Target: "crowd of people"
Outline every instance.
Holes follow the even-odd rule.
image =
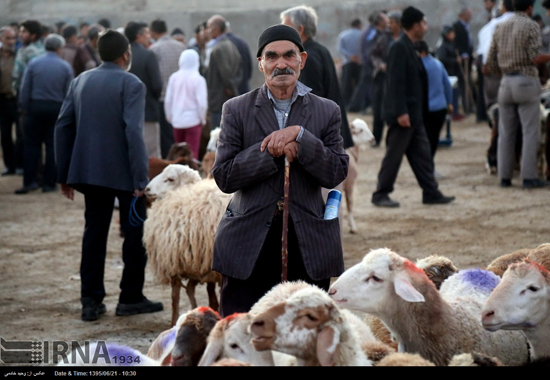
[[[536,174],[536,137],[541,71],[550,60],[550,53],[542,52],[545,27],[532,20],[534,0],[503,0],[497,11],[495,1],[486,0],[488,23],[479,32],[476,54],[469,25],[471,10],[462,8],[455,23],[444,27],[434,56],[424,38],[428,29],[425,13],[412,6],[399,10],[373,12],[365,29],[357,19],[339,37],[338,49],[344,61],[340,80],[330,51],[316,40],[318,17],[314,9],[304,5],[281,11],[279,24],[266,28],[259,36],[256,58],[266,83],[250,92],[252,57],[245,41],[231,32],[228,21],[218,14],[197,25],[192,39],[186,42],[182,31],[176,28],[169,36],[166,22],[158,19],[149,24],[133,20],[118,30],[112,30],[106,19],[92,25],[56,25],[56,31],[33,19],[0,29],[0,116],[5,170],[2,175],[23,174],[23,187],[14,192],[21,195],[41,188],[44,193],[60,189],[67,198],[74,199],[74,189],[84,194],[86,207],[81,270],[82,320],[93,321],[105,312],[103,276],[107,237],[115,200],[119,199],[121,228],[125,238],[123,249],[124,267],[117,316],[162,311],[163,305],[142,295],[146,254],[141,241],[146,214],[143,191],[148,181],[148,157],[165,157],[174,142],[187,142],[197,160],[203,127],[221,127],[216,158],[212,173],[221,191],[234,194],[217,230],[213,268],[222,274],[221,309],[223,315],[246,310],[281,278],[281,230],[288,232],[289,280],[304,280],[328,290],[329,279],[343,272],[343,255],[338,220],[324,220],[323,190],[342,187],[350,162],[345,150],[353,145],[346,111],[363,112],[372,106],[374,147],[380,146],[387,122],[386,149],[371,202],[377,207],[400,207],[391,197],[402,160],[406,156],[423,191],[422,202],[428,205],[452,203],[456,197],[443,195],[438,186],[433,162],[444,120],[460,120],[475,109],[478,121],[487,120],[486,108],[498,102],[502,115],[497,127],[500,186],[511,187],[515,138],[519,129],[524,137],[520,172],[524,189],[547,186]],[[291,167],[292,201],[284,201],[283,188],[285,165]],[[480,68],[478,86],[474,88],[471,75],[474,65]],[[451,77],[456,77],[456,90],[451,84]],[[42,164],[42,144],[47,152]],[[285,208],[290,213],[282,224]],[[542,4],[550,10],[550,0]],[[11,139],[16,126],[16,142]]]

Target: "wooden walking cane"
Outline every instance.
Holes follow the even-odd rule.
[[[282,265],[281,282],[287,281],[288,269],[288,230],[289,208],[289,176],[290,164],[289,160],[285,157],[284,187],[283,212],[282,239]]]

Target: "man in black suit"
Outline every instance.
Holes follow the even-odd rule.
[[[290,162],[288,253],[288,281],[303,280],[328,290],[330,278],[341,274],[343,270],[343,256],[338,217],[327,221],[323,218],[325,206],[321,192],[321,187],[332,188],[346,179],[349,159],[343,148],[343,142],[339,131],[341,119],[340,109],[335,102],[311,94],[311,89],[298,81],[307,57],[298,32],[285,25],[275,25],[265,30],[259,37],[257,56],[260,71],[264,73],[265,83],[262,87],[227,101],[223,105],[221,128],[215,162],[212,173],[221,191],[234,194],[218,227],[214,246],[213,269],[223,274],[220,302],[220,314],[226,316],[236,312],[246,312],[263,295],[281,281],[282,202],[284,191],[285,156]]]
[[[160,135],[160,119],[159,102],[163,86],[158,60],[154,52],[148,49],[150,44],[151,36],[150,28],[146,23],[136,22],[129,22],[125,28],[124,32],[131,44],[132,56],[132,62],[129,72],[135,75],[145,84],[147,91],[146,96],[145,109],[144,137],[148,155],[161,158]]]
[[[387,62],[387,89],[384,101],[385,107],[385,119],[389,126],[386,142],[386,153],[378,177],[377,189],[372,197],[372,204],[381,207],[399,207],[399,203],[390,199],[389,195],[394,189],[394,185],[403,156],[406,155],[419,184],[423,190],[423,204],[441,204],[453,202],[454,197],[446,197],[438,189],[438,185],[434,177],[434,166],[429,144],[423,123],[424,116],[428,111],[428,88],[427,75],[422,62],[413,44],[418,41],[422,40],[427,30],[426,20],[423,13],[414,7],[408,7],[402,13],[402,25],[405,32],[399,39],[394,42],[390,50]]]
[[[455,32],[455,37],[454,44],[461,58],[462,62],[461,64],[464,75],[459,76],[459,86],[464,113],[468,114],[473,111],[472,96],[472,85],[470,77],[472,67],[473,55],[473,42],[469,24],[472,16],[471,11],[467,8],[463,8],[460,12],[457,20],[453,25]]]
[[[145,279],[146,253],[142,242],[143,224],[129,222],[129,216],[133,198],[135,203],[133,212],[142,218],[146,218],[146,209],[142,191],[148,183],[148,158],[143,137],[143,131],[146,89],[143,83],[134,75],[127,72],[132,60],[132,56],[128,40],[120,33],[109,30],[98,39],[99,54],[103,62],[97,69],[86,71],[72,81],[55,126],[55,151],[58,179],[63,194],[69,199],[74,200],[74,188],[84,194],[86,225],[83,238],[80,274],[81,286],[82,320],[94,321],[107,310],[102,302],[105,296],[104,275],[107,242],[115,198],[119,198],[120,210],[120,223],[125,236],[122,252],[124,267],[120,284],[121,291],[115,315],[123,316],[163,310],[162,303],[149,301],[142,294]]]

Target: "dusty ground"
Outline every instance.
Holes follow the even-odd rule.
[[[392,197],[402,203],[398,209],[379,209],[369,203],[385,148],[361,150],[355,212],[359,233],[352,236],[346,224],[343,236],[346,267],[356,264],[371,248],[387,247],[413,260],[433,254],[447,255],[459,268],[484,267],[497,256],[525,247],[534,247],[550,241],[550,189],[522,190],[519,179],[514,179],[514,188],[501,190],[496,177],[488,175],[484,163],[489,131],[485,124],[476,124],[469,118],[453,125],[454,144],[449,148],[440,148],[436,157],[436,169],[447,176],[439,182],[443,193],[457,196],[456,203],[444,206],[426,206],[421,203],[421,191],[408,164],[404,161]],[[106,267],[107,313],[97,321],[85,323],[80,320],[79,281],[78,277],[81,239],[83,230],[83,198],[79,193],[72,203],[58,193],[14,195],[12,191],[21,186],[21,177],[0,177],[0,314],[0,336],[6,340],[65,341],[105,340],[127,344],[144,352],[159,333],[170,326],[170,289],[158,284],[150,271],[147,276],[145,295],[151,299],[164,301],[165,310],[161,313],[116,318],[114,311],[117,301],[121,267],[121,239],[116,228],[117,214],[113,216]],[[199,287],[199,303],[206,303],[205,287]],[[181,312],[190,309],[186,297],[182,294]]]

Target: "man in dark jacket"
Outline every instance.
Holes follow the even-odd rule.
[[[390,199],[389,195],[394,189],[394,184],[404,155],[406,155],[419,184],[423,190],[423,204],[441,204],[453,202],[454,197],[446,197],[438,189],[438,185],[434,177],[434,166],[429,144],[423,122],[424,117],[428,110],[428,89],[427,76],[422,62],[412,43],[422,40],[427,30],[426,21],[423,13],[414,7],[408,7],[403,12],[401,21],[405,32],[392,46],[388,57],[387,70],[387,89],[384,102],[385,106],[385,119],[389,126],[387,138],[387,148],[378,177],[377,188],[372,197],[372,204],[381,207],[399,207],[399,203]]]
[[[132,56],[128,40],[120,33],[108,29],[98,40],[98,48],[103,64],[95,70],[87,71],[72,81],[55,126],[55,152],[58,169],[58,181],[65,196],[72,200],[76,189],[84,194],[86,227],[83,238],[81,267],[80,271],[81,283],[82,321],[94,321],[107,310],[102,302],[105,296],[104,271],[108,234],[114,206],[115,197],[119,199],[121,226],[125,236],[122,252],[124,267],[120,284],[121,291],[115,315],[123,316],[163,310],[163,303],[148,301],[142,294],[145,279],[146,253],[142,242],[143,224],[129,222],[130,208],[140,218],[146,218],[146,209],[142,191],[148,183],[148,158],[143,137],[143,130],[146,87],[136,76],[127,72],[132,60]]]
[[[145,113],[144,136],[147,149],[148,155],[160,158],[161,154],[160,143],[159,102],[163,86],[158,60],[155,54],[146,48],[150,45],[151,35],[150,30],[147,24],[139,22],[131,22],[127,24],[124,32],[131,44],[132,56],[132,62],[129,72],[137,76],[145,85],[147,90],[145,106]]]
[[[260,35],[257,54],[260,69],[264,74],[266,83],[261,87],[224,103],[221,129],[215,163],[212,173],[221,191],[234,194],[218,227],[214,246],[213,269],[223,274],[220,313],[224,316],[237,312],[246,312],[264,294],[281,281],[281,257],[282,213],[279,208],[284,192],[285,156],[290,161],[288,241],[288,281],[304,280],[328,291],[331,277],[340,275],[343,270],[343,256],[338,218],[327,220],[323,219],[325,205],[321,193],[321,187],[333,188],[346,178],[349,158],[343,149],[342,138],[339,133],[340,109],[334,102],[311,94],[309,88],[297,80],[307,58],[298,33],[292,28],[282,25],[276,25],[267,29]]]
[[[281,20],[283,24],[290,26],[297,30],[301,37],[304,48],[308,54],[307,64],[302,71],[299,79],[302,83],[311,88],[313,94],[332,100],[340,106],[342,119],[341,128],[341,132],[344,142],[344,149],[354,146],[344,105],[341,95],[337,76],[333,60],[328,49],[313,39],[315,37],[317,29],[317,15],[314,9],[310,7],[302,5],[285,10],[281,14]]]

